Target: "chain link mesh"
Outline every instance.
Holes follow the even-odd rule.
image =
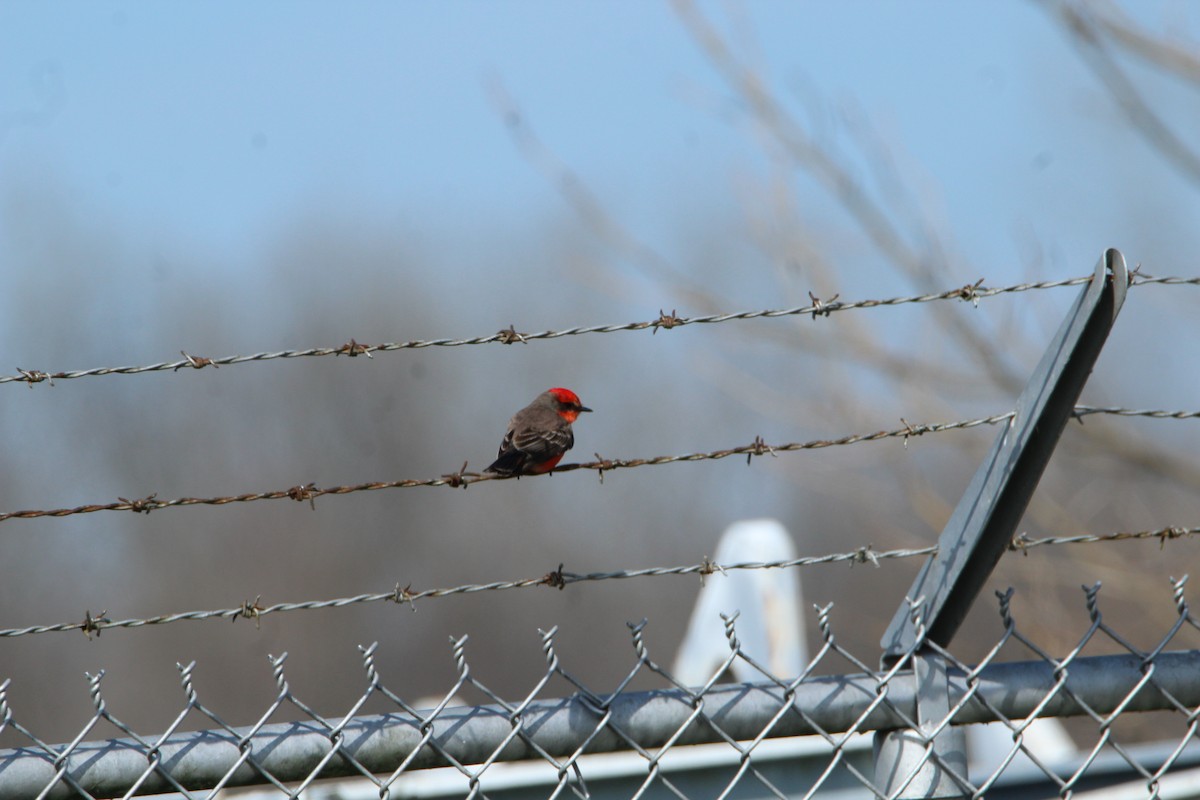
[[[343,716],[328,718],[293,693],[285,673],[286,654],[269,658],[277,693],[253,723],[238,727],[202,703],[191,679],[195,663],[178,666],[185,704],[164,732],[141,736],[108,707],[102,689],[103,672],[87,676],[93,712],[72,742],[50,745],[22,724],[7,682],[0,684],[0,734],[21,745],[0,752],[0,800],[116,797],[175,792],[189,798],[238,786],[263,785],[279,797],[298,798],[319,779],[355,777],[380,798],[409,796],[420,771],[435,768],[456,777],[457,796],[481,797],[512,782],[503,762],[526,761],[542,764],[542,775],[531,795],[591,797],[589,783],[607,780],[598,753],[624,753],[639,765],[626,775],[626,797],[809,796],[835,787],[863,797],[909,797],[921,771],[933,766],[949,777],[965,797],[982,797],[1001,786],[1015,762],[1063,798],[1117,771],[1156,798],[1167,773],[1200,763],[1200,649],[1179,649],[1200,630],[1183,594],[1186,578],[1172,583],[1176,620],[1154,646],[1144,651],[1107,624],[1100,610],[1099,585],[1084,588],[1090,624],[1066,655],[1055,657],[1020,631],[1011,610],[1012,591],[997,594],[1003,633],[977,664],[967,664],[920,636],[915,649],[883,669],[845,648],[835,635],[830,606],[817,609],[821,645],[799,676],[778,676],[741,646],[734,614],[724,621],[729,655],[703,686],[684,686],[652,656],[643,635],[646,622],[630,625],[634,663],[614,688],[601,692],[584,684],[559,660],[554,629],[540,633],[546,669],[522,699],[503,698],[470,672],[466,636],[451,642],[457,677],[432,707],[419,708],[382,676],[374,645],[360,649],[366,686]],[[936,746],[948,730],[988,722],[1004,727],[1008,741],[981,775],[958,766]],[[863,734],[900,729],[916,741],[923,755],[904,774],[879,776],[870,765]],[[1055,717],[1078,717],[1085,737],[1072,760],[1051,759],[1028,742],[1031,725]],[[921,659],[939,659],[948,675],[947,712],[930,719],[913,673]],[[1114,725],[1122,716],[1146,711],[1166,711],[1172,723],[1160,725],[1157,750],[1122,738]],[[769,741],[806,736],[809,768],[779,771],[779,749]],[[681,766],[695,747],[707,747],[702,782]],[[761,676],[750,683],[721,683],[736,661]],[[552,682],[571,687],[568,697],[545,697]],[[363,707],[383,699],[389,712],[364,716]],[[461,705],[463,692],[480,693],[487,705]],[[651,691],[631,691],[634,680],[659,686]],[[118,732],[118,738],[97,738],[107,725]],[[185,720],[202,731],[182,733]],[[919,627],[922,606],[912,606]]]

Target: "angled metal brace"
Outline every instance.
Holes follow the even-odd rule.
[[[927,640],[947,647],[1009,543],[1046,466],[1125,299],[1130,277],[1122,253],[1110,248],[1102,256],[1094,276],[1067,315],[1016,404],[1014,416],[997,437],[991,451],[974,476],[939,538],[938,553],[923,566],[907,597],[924,600]],[[901,604],[882,640],[885,662],[894,661],[912,651],[917,639],[907,602]]]
[[[946,661],[931,644],[946,648],[1008,546],[1125,299],[1130,278],[1122,254],[1110,248],[1102,256],[1092,280],[1073,305],[1017,401],[1013,414],[974,476],[938,540],[938,553],[926,562],[882,639],[884,666],[889,666],[908,656],[912,660],[917,699],[917,730],[900,729],[876,732],[876,781],[890,798],[966,798],[971,792],[958,778],[967,774],[965,731],[944,724],[950,709]]]

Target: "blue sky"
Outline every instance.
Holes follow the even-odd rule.
[[[81,4],[70,8],[11,2],[0,7],[0,134],[0,170],[26,169],[149,238],[180,236],[209,248],[225,262],[253,268],[254,245],[315,199],[334,196],[348,212],[444,232],[469,219],[485,226],[514,225],[560,206],[552,190],[515,150],[489,97],[489,81],[501,81],[549,146],[643,235],[661,239],[679,195],[707,194],[706,203],[719,203],[732,171],[759,168],[762,156],[744,122],[728,112],[727,91],[665,3],[418,4]],[[1061,121],[1037,121],[1089,79],[1045,14],[1032,4],[768,4],[705,7],[797,109],[813,109],[834,138],[837,125],[819,117],[842,105],[854,106],[903,155],[972,251],[1011,244],[1013,224],[1041,225],[1048,204],[1058,204],[1093,172],[1062,134]],[[1055,81],[1049,98],[1030,91],[1042,70]],[[57,96],[48,115],[29,122],[25,115],[47,103]],[[1068,216],[1054,234],[1078,224]]]

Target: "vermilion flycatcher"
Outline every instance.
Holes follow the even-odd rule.
[[[534,475],[547,472],[554,468],[574,443],[572,424],[582,412],[593,411],[581,404],[579,397],[573,392],[564,388],[551,388],[537,397],[533,402],[516,413],[510,421],[500,446],[497,459],[484,471],[504,476]]]

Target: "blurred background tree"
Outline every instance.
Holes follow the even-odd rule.
[[[88,7],[70,19],[28,3],[0,8],[0,286],[4,364],[46,371],[314,346],[482,335],[510,325],[528,331],[723,311],[804,305],[810,296],[851,300],[1087,275],[1105,246],[1117,246],[1148,274],[1194,275],[1199,60],[1187,6],[1044,3],[1003,7],[678,4],[356,7]],[[578,423],[575,457],[635,458],[833,436],[1007,411],[1078,289],[1060,289],[963,302],[498,345],[268,363],[2,387],[0,511],[159,495],[164,498],[427,477],[489,462],[509,415],[549,385],[571,386],[596,412]],[[988,428],[755,459],[699,463],[478,485],[469,491],[409,489],[284,502],[0,522],[0,628],[83,619],[85,609],[117,619],[241,605],[537,577],[562,564],[576,572],[694,563],[711,553],[725,524],[752,515],[782,519],[804,555],[932,544],[995,433]],[[91,714],[82,673],[104,669],[107,702],[139,730],[161,730],[181,707],[175,663],[194,660],[203,701],[235,724],[254,720],[275,693],[265,655],[287,651],[292,689],[323,714],[346,710],[363,689],[357,645],[377,641],[384,678],[411,698],[445,691],[455,674],[446,638],[467,634],[474,673],[499,691],[522,695],[543,672],[537,629],[557,625],[565,667],[599,689],[615,685],[631,664],[624,621],[650,617],[649,643],[669,663],[698,588],[695,578],[657,578],[450,597],[403,607],[383,603],[238,621],[0,639],[0,667],[16,717],[46,740],[69,740]],[[1021,527],[1033,537],[1198,524],[1200,509],[1197,423],[1092,416],[1067,431]],[[1167,579],[1195,562],[1196,541],[1045,547],[1002,560],[994,587],[1016,586],[1018,619],[1053,653],[1071,647],[1085,626],[1080,585],[1104,580],[1103,603],[1116,629],[1157,642],[1174,616]],[[1196,287],[1134,288],[1082,400],[1093,405],[1196,409]],[[807,601],[835,603],[838,638],[868,661],[920,563],[803,569]],[[984,597],[960,639],[961,657],[970,659],[1000,633],[994,605]]]

